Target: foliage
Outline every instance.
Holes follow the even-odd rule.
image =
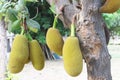
[[[13,0],[7,1],[8,0],[3,0],[2,2],[1,0],[0,6],[1,4],[1,8],[0,12],[1,16],[5,18],[6,23],[8,23],[8,30],[9,32],[18,33],[22,32],[23,29],[24,31],[24,32],[28,30],[35,32],[39,31],[37,30],[40,29],[40,25],[34,20],[30,19],[29,14],[28,8],[26,7],[26,3],[28,0],[27,1],[25,0],[11,1]],[[20,31],[17,31],[18,30]]]
[[[31,18],[35,16],[34,14],[36,14],[37,12],[36,6],[38,8],[38,14],[36,18],[35,19],[38,23],[39,21],[40,26],[41,24],[41,29],[39,30],[37,34],[36,34],[32,32],[31,31],[32,37],[33,35],[35,39],[36,38],[39,42],[44,43],[46,43],[45,40],[46,33],[48,29],[49,28],[53,26],[53,23],[55,15],[51,9],[48,3],[44,0],[43,1],[39,0],[39,2],[32,4],[34,3],[28,3],[27,6],[30,12],[30,16]],[[63,26],[62,22],[59,20],[58,19],[57,27],[62,35],[68,34],[68,29],[65,29]]]
[[[53,22],[55,14],[53,12],[54,10],[53,9],[54,5],[50,8],[49,4],[44,0],[38,0],[40,1],[32,0],[21,0],[15,1],[17,0],[12,0],[8,1],[5,0],[1,1],[0,5],[1,7],[0,14],[3,18],[4,15],[6,23],[8,23],[8,31],[17,34],[22,32],[22,29],[24,29],[24,33],[29,34],[33,39],[37,39],[39,42],[44,43],[45,43],[45,38],[46,32],[48,28],[53,26]],[[64,35],[69,31],[66,28],[65,30],[62,23],[59,19],[58,21],[57,28],[59,29],[61,34]],[[31,37],[26,36],[29,38]],[[10,4],[12,5],[9,5]]]
[[[103,14],[103,16],[107,25],[107,26],[112,34],[113,35],[120,35],[120,10],[117,11],[111,14]]]

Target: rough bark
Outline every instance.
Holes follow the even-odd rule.
[[[101,13],[98,12],[98,10],[102,3],[102,0],[47,0],[49,4],[53,4],[54,3],[56,7],[56,13],[58,13],[62,12],[62,15],[59,17],[62,21],[65,26],[70,26],[72,18],[74,14],[77,15],[76,20],[76,33],[80,41],[80,45],[82,50],[83,57],[87,65],[88,79],[89,80],[112,80],[111,73],[111,65],[110,61],[111,57],[110,56],[107,48],[107,44],[109,40],[109,33],[102,17]],[[61,5],[63,7],[62,10],[60,9]]]
[[[0,47],[1,45],[0,50],[0,80],[5,80],[6,76],[6,69],[7,55],[6,57],[7,53],[6,55],[7,51],[7,40],[5,27],[5,23],[3,19],[1,20],[0,21]]]

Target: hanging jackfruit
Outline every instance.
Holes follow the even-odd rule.
[[[37,41],[38,40],[33,40],[29,42],[30,52],[30,59],[34,68],[37,70],[42,70],[44,67],[45,61],[42,49],[41,48],[41,47]]]
[[[19,60],[15,55],[14,57],[11,53],[10,58],[8,64],[8,70],[12,73],[17,73],[21,72],[24,66],[24,65],[25,64],[20,61]]]
[[[72,25],[71,28],[71,36],[70,36],[67,38],[63,47],[63,57],[64,67],[67,73],[72,76],[74,77],[80,74],[82,70],[83,65],[82,56],[79,44],[79,41],[77,37],[75,37],[74,33],[74,29]]]
[[[103,13],[112,13],[116,11],[120,8],[120,0],[114,0],[116,1],[112,0],[106,0],[105,4],[101,7],[100,7],[99,11]]]
[[[76,76],[80,74],[81,73],[83,64],[81,51],[79,46],[79,42],[77,38],[75,37],[68,37],[66,41],[65,42],[64,46],[63,47],[63,53],[64,67],[67,73],[72,76]]]
[[[56,54],[61,55],[62,55],[62,50],[64,42],[61,35],[60,34],[58,30],[58,29],[53,28],[49,28],[46,35],[46,42],[47,44],[50,49],[51,50],[55,52]]]
[[[23,68],[25,63],[29,56],[28,42],[27,38],[23,35],[21,35],[17,34],[14,39],[12,46],[12,49],[11,50],[9,59],[8,64],[8,70],[12,73],[16,73],[20,72]]]
[[[23,35],[21,35],[17,34],[14,39],[12,46],[11,52],[10,55],[16,57],[17,57],[17,58],[20,62],[25,63],[27,60],[29,56],[29,53],[28,42],[27,38]],[[11,58],[11,57],[10,56],[10,58]]]

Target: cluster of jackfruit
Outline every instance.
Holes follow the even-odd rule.
[[[33,40],[29,42],[27,38],[23,35],[21,35],[17,34],[15,37],[13,42],[11,51],[8,63],[8,70],[12,73],[17,73],[21,72],[25,64],[31,61],[33,65],[33,67],[37,70],[39,70],[43,69],[44,65],[44,60],[45,62],[43,52],[38,42],[36,41],[38,40]]]
[[[69,36],[66,40],[64,44],[64,42],[62,38],[62,37],[57,29],[53,28],[49,28],[46,35],[46,42],[48,46],[50,49],[51,50],[58,54],[58,55],[62,55],[63,56],[64,66],[65,69],[68,74],[72,76],[76,76],[80,74],[82,70],[83,65],[82,56],[79,44],[79,42],[78,38],[74,36],[74,27],[72,24],[71,29],[71,36]]]
[[[55,52],[56,53],[61,56],[63,56],[64,66],[65,69],[68,74],[72,76],[76,76],[80,74],[82,70],[83,65],[82,56],[79,44],[79,41],[77,37],[75,37],[74,24],[71,24],[71,36],[70,36],[66,39],[65,44],[62,37],[59,32],[59,30],[55,28],[55,26],[53,26],[53,27],[48,29],[46,36],[46,42],[50,50]]]
[[[64,42],[62,36],[60,34],[58,29],[54,28],[49,28],[46,35],[46,42],[48,46],[50,49],[51,50],[55,52],[57,54],[61,56],[62,56],[62,50]]]
[[[120,8],[120,0],[114,0],[116,1],[110,0],[106,0],[106,1],[102,7],[100,7],[99,11],[105,13],[112,13],[116,11]]]

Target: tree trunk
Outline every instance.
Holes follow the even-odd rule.
[[[80,41],[81,50],[82,50],[83,57],[87,65],[88,80],[112,80],[111,73],[111,65],[110,61],[111,57],[109,54],[107,47],[107,44],[109,40],[109,33],[107,29],[106,24],[104,22],[101,14],[98,10],[102,3],[102,0],[47,0],[47,1],[51,6],[54,2],[56,9],[56,13],[58,13],[62,12],[62,16],[61,14],[59,17],[62,21],[65,26],[70,26],[72,18],[75,13],[77,15],[76,20],[76,33]],[[61,8],[62,6],[62,10]]]
[[[5,27],[5,23],[3,19],[0,21],[0,47],[1,45],[0,50],[0,80],[5,80],[6,76],[6,69],[7,55],[6,57],[7,53],[7,40]]]
[[[80,13],[79,14],[80,18],[76,21],[78,21],[77,34],[82,43],[81,43],[83,54],[84,57],[87,64],[88,78],[88,80],[112,80],[111,76],[110,65],[111,67],[110,62],[110,58],[111,58],[108,51],[107,46],[105,35],[104,32],[105,34],[104,27],[104,23],[102,17],[102,16],[98,11],[99,6],[100,8],[100,2],[101,4],[100,0],[85,0],[87,1],[81,0],[82,5],[82,9]]]

